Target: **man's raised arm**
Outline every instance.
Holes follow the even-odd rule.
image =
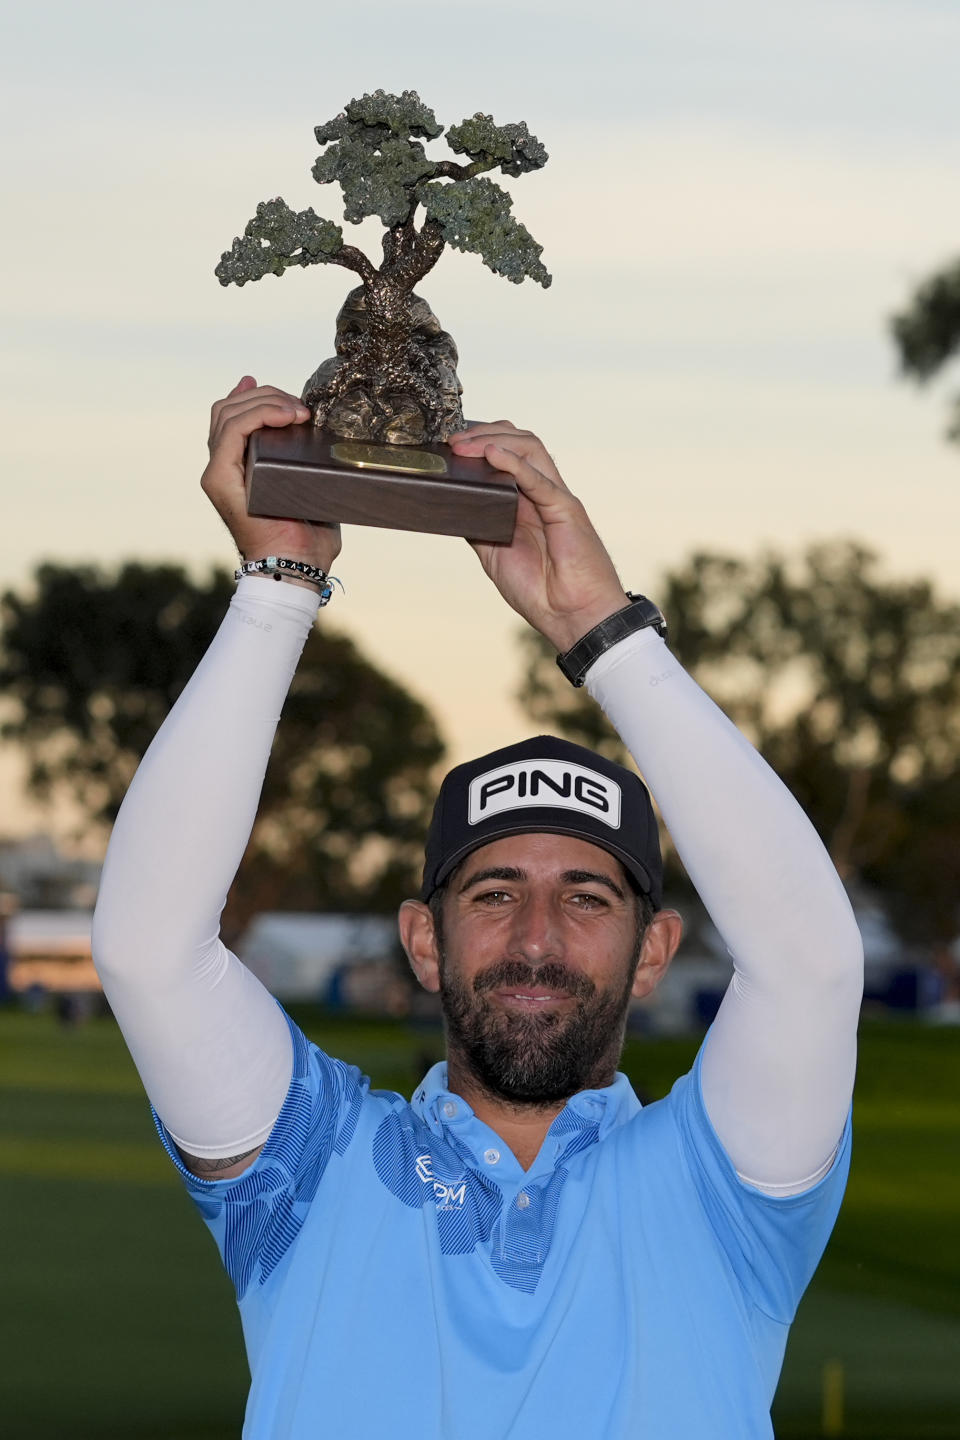
[[[862,945],[852,912],[830,859],[798,804],[761,757],[692,680],[655,632],[648,627],[618,642],[591,665],[586,681],[638,763],[663,813],[679,854],[733,957],[735,973],[705,1048],[702,1071],[704,1100],[712,1125],[741,1177],[773,1195],[798,1193],[814,1184],[829,1168],[843,1132],[854,1079],[856,1029],[862,986]],[[538,439],[500,422],[473,427],[453,442],[461,454],[480,455],[515,477],[521,490],[516,537],[510,547],[475,545],[481,564],[509,604],[563,653],[600,622],[626,606],[624,588],[581,503],[570,493]]]
[[[291,1076],[291,1041],[284,1016],[269,994],[219,941],[219,915],[249,838],[280,711],[319,602],[317,586],[244,577],[213,643],[144,757],[119,814],[106,857],[94,924],[94,955],[104,988],[151,1100],[194,1173],[209,1178],[227,1178],[251,1164],[278,1116]],[[245,442],[254,429],[307,418],[298,399],[246,378],[213,411],[204,489],[224,520],[245,559],[284,555],[327,571],[340,547],[336,527],[247,518],[242,486]]]

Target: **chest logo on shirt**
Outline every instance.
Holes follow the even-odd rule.
[[[575,810],[599,820],[615,829],[620,828],[621,788],[617,782],[597,772],[581,766],[544,758],[512,762],[478,776],[471,781],[468,794],[468,824],[473,825],[501,812],[531,807],[546,807]]]
[[[503,1192],[491,1176],[474,1169],[468,1149],[451,1136],[440,1138],[411,1107],[389,1111],[378,1128],[373,1143],[373,1162],[380,1181],[403,1205],[431,1216],[443,1256],[465,1256],[481,1251],[497,1278],[511,1288],[530,1295],[535,1292],[551,1248],[562,1193],[569,1173],[566,1162],[596,1142],[599,1126],[570,1119],[557,1132],[566,1141],[547,1183],[526,1182],[524,1189],[530,1203],[506,1209]]]
[[[416,1173],[422,1182],[432,1186],[438,1210],[449,1210],[462,1207],[466,1197],[466,1182],[462,1181],[459,1185],[445,1182],[435,1177],[432,1170],[432,1157],[429,1152],[416,1156],[415,1167]]]

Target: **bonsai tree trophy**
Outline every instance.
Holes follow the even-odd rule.
[[[255,433],[247,450],[247,502],[250,513],[359,523],[469,536],[474,539],[510,540],[515,519],[516,486],[482,460],[457,458],[444,442],[463,425],[455,343],[414,288],[428,274],[447,245],[478,254],[491,270],[517,284],[528,277],[547,287],[552,280],[540,260],[542,248],[511,214],[512,197],[483,173],[496,170],[513,177],[541,168],[549,157],[524,122],[499,126],[480,113],[447,130],[447,144],[466,161],[428,158],[421,140],[437,139],[443,128],[413,90],[397,96],[379,90],[349,103],[343,113],[314,131],[323,150],[311,172],[319,184],[338,183],[343,191],[345,220],[355,224],[375,214],[385,226],[382,263],[377,268],[361,250],[344,242],[341,227],[307,209],[296,213],[280,197],[263,203],[215,268],[221,284],[243,284],[296,267],[333,263],[357,274],[361,284],[349,293],[336,321],[335,355],[324,361],[306,383],[302,398],[312,412],[312,423]]]

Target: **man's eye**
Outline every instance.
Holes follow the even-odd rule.
[[[508,892],[496,890],[483,892],[476,897],[480,903],[497,906],[506,902],[510,899]]]
[[[588,909],[605,908],[607,903],[605,898],[589,892],[581,892],[571,897],[573,903],[579,908]]]

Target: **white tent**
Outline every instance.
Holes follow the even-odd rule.
[[[255,917],[244,933],[237,947],[237,954],[271,992],[280,999],[323,1001],[331,978],[341,967],[387,959],[396,943],[396,921],[390,917],[269,912]]]
[[[7,922],[7,943],[10,956],[9,982],[12,989],[21,992],[35,986],[51,992],[72,992],[98,990],[100,986],[91,958],[91,934],[92,912],[88,910],[24,910],[13,914]]]

